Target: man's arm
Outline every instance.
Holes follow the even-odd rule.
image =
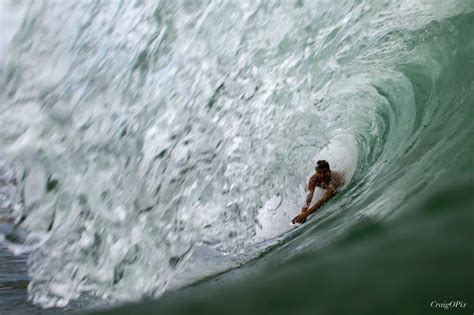
[[[316,177],[314,175],[309,178],[307,189],[308,187],[308,192],[306,197],[305,204],[301,209],[301,213],[294,218],[293,217],[292,223],[300,223],[302,222],[298,222],[298,218],[304,216],[310,205],[313,197],[315,188],[317,183]]]
[[[319,200],[310,208],[304,213],[308,216],[313,213],[315,212],[325,203],[336,194],[336,191],[331,189],[328,189],[320,200]]]
[[[316,185],[316,178],[313,176],[311,176],[308,182],[308,192],[306,197],[305,204],[302,209],[302,212],[307,211],[312,201]]]
[[[310,208],[305,211],[303,211],[292,220],[292,223],[299,223],[301,224],[305,222],[307,217],[311,214],[313,213],[327,201],[335,195],[336,191],[328,189],[320,200],[317,201],[314,206]]]

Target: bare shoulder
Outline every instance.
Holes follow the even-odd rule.
[[[343,186],[344,184],[344,179],[343,174],[337,171],[333,171],[331,172],[332,174],[333,182],[336,189],[337,189]]]
[[[309,178],[308,183],[308,189],[310,189],[310,190],[315,188],[317,184],[317,178],[315,174],[314,174]]]

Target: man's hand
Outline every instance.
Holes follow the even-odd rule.
[[[306,212],[302,211],[301,213],[294,218],[293,218],[292,222],[293,224],[297,224],[297,223],[301,224],[305,222],[308,215]]]
[[[306,220],[307,215],[305,215],[305,213],[308,209],[308,205],[307,207],[306,205],[301,208],[301,213],[294,218],[293,218],[292,222],[293,224],[298,223],[304,223]],[[302,220],[304,221],[301,221]]]

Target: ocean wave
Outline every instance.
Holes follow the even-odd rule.
[[[181,286],[242,263],[292,239],[327,222],[335,222],[331,229],[311,235],[317,240],[300,244],[292,254],[328,244],[362,219],[384,220],[401,215],[401,205],[443,178],[454,163],[460,172],[467,168],[462,145],[472,130],[468,117],[472,97],[473,9],[468,3],[413,4],[408,1],[385,3],[346,1],[334,6],[324,2],[304,3],[167,2],[70,4],[52,1],[43,3],[25,2],[24,18],[15,35],[8,43],[0,79],[3,84],[0,140],[3,159],[16,173],[17,187],[7,196],[12,208],[4,211],[16,224],[13,232],[3,233],[1,241],[13,251],[31,251],[29,299],[45,307],[64,306],[84,293],[122,301],[159,296],[186,270]],[[304,184],[316,160],[323,157],[346,175],[347,187],[304,227],[293,231],[289,221],[304,199]],[[208,250],[216,254],[215,261],[203,261]]]

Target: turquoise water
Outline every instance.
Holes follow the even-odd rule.
[[[4,4],[14,36],[2,38],[0,140],[3,175],[4,181],[0,215],[16,222],[2,232],[2,243],[14,253],[28,252],[28,300],[41,307],[62,307],[81,299],[132,304],[112,310],[116,313],[175,313],[428,314],[446,311],[440,304],[455,301],[467,304],[448,311],[472,314],[474,285],[474,195],[474,4],[470,1],[348,1],[332,3],[321,1],[270,2],[126,2],[67,3],[53,2]],[[302,226],[294,229],[289,222],[304,202],[304,184],[318,158],[324,158],[345,176],[346,187]]]

